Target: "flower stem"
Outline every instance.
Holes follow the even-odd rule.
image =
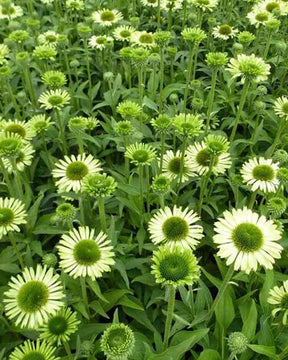
[[[279,142],[280,138],[280,137],[285,126],[286,125],[285,122],[286,119],[284,117],[282,118],[281,118],[277,132],[275,137],[274,140],[273,144],[271,146],[268,151],[270,157],[272,155],[276,148]]]
[[[183,111],[186,115],[186,106],[188,97],[190,80],[191,80],[192,70],[195,47],[193,46],[194,47],[190,47],[189,54],[188,67],[186,81],[186,85],[184,93]]]
[[[236,134],[237,129],[241,115],[243,110],[248,92],[250,84],[249,80],[245,79],[244,85],[242,91],[242,93],[240,101],[239,106],[234,124],[230,138],[230,142],[232,142],[233,141]]]
[[[251,209],[253,209],[253,205],[254,206],[257,195],[257,191],[254,191],[251,196],[248,208]]]
[[[141,210],[144,210],[143,197],[143,166],[139,166],[139,184],[140,198]]]
[[[157,29],[159,32],[161,25],[161,0],[158,0],[157,3]]]
[[[86,62],[87,73],[88,77],[89,87],[89,98],[92,97],[92,85],[91,74],[89,58],[89,53],[87,44],[87,40],[85,37],[84,42],[84,47]]]
[[[207,135],[209,129],[211,114],[212,111],[214,98],[216,85],[217,75],[217,70],[213,70],[212,72],[211,87],[211,91],[208,102],[207,116],[205,132],[205,135]]]
[[[231,264],[227,271],[219,290],[215,299],[209,311],[208,316],[208,321],[210,320],[218,304],[224,295],[230,281],[233,275],[234,271],[234,269],[233,264]]]
[[[60,110],[56,109],[56,113],[58,124],[59,124],[60,134],[62,145],[63,151],[66,156],[68,152],[67,150],[67,146],[65,134],[65,127],[59,111]]]
[[[12,198],[14,194],[14,193],[12,184],[10,180],[9,175],[1,158],[0,156],[0,165],[3,175],[8,191],[9,194]]]
[[[163,132],[161,132],[161,144],[160,159],[160,174],[162,173],[163,163],[164,150],[165,144],[165,133]]]
[[[272,33],[271,29],[268,34],[268,37],[267,37],[265,49],[263,55],[263,59],[266,59],[269,52],[271,41]]]
[[[164,49],[165,48],[161,47],[160,54],[160,81],[159,98],[159,112],[161,115],[163,108],[163,93],[164,75]]]
[[[167,349],[169,340],[171,327],[173,316],[174,311],[175,299],[176,289],[171,285],[170,285],[167,290],[168,290],[168,302],[167,315],[165,324],[164,341],[163,339],[164,350]]]
[[[83,302],[84,304],[88,315],[90,319],[89,303],[88,300],[86,284],[86,278],[82,276],[81,275],[80,280],[81,287]]]
[[[215,158],[214,154],[213,156],[212,154],[211,157],[209,168],[207,174],[204,176],[202,184],[201,184],[199,201],[198,206],[198,210],[199,216],[201,216],[202,208],[204,197],[209,179],[213,169]]]
[[[68,356],[68,359],[70,360],[74,359],[73,358],[71,351],[70,346],[68,342],[64,342],[64,345],[63,343],[66,352]]]
[[[12,246],[16,254],[18,260],[20,264],[21,269],[23,270],[25,267],[23,259],[21,254],[19,250],[14,237],[12,233],[9,233],[8,236]]]
[[[107,233],[107,229],[106,218],[105,210],[104,199],[102,198],[98,198],[98,205],[100,218],[101,230],[106,233]]]

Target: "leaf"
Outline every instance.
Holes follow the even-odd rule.
[[[204,350],[200,355],[198,359],[199,360],[221,360],[221,357],[219,353],[215,350],[207,349],[209,350]]]
[[[227,329],[233,320],[235,316],[235,313],[232,299],[230,294],[229,293],[228,289],[227,289],[224,296],[222,296],[215,309],[215,312],[216,318],[219,324],[223,329]]]
[[[270,306],[267,300],[269,293],[269,292],[273,286],[274,282],[274,271],[272,270],[266,270],[266,273],[264,282],[261,290],[259,294],[260,305],[264,312],[268,313],[269,312],[269,308]]]
[[[29,220],[27,223],[27,233],[29,234],[33,230],[35,225],[38,218],[39,212],[39,208],[42,200],[44,196],[44,192],[40,192],[39,196],[31,207],[28,212],[28,216]]]
[[[276,351],[274,346],[255,345],[253,345],[251,344],[247,346],[255,352],[259,354],[265,355],[270,359],[279,360],[279,358],[276,354]]]
[[[94,281],[88,277],[87,276],[86,281],[87,283],[92,290],[98,297],[98,298],[107,303],[109,303],[109,301],[102,295],[101,290],[97,281]]]

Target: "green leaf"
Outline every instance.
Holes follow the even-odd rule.
[[[266,356],[270,359],[279,360],[279,358],[276,354],[276,351],[274,346],[255,345],[254,345],[251,344],[247,346],[255,352],[259,354],[265,355]]]
[[[197,359],[200,360],[221,360],[221,357],[219,353],[215,350],[207,349],[209,350],[205,350],[201,353],[199,358]]]
[[[229,293],[228,289],[227,289],[224,296],[222,296],[215,309],[215,313],[217,321],[219,324],[223,329],[227,329],[233,320],[235,316],[235,313],[232,299],[230,294]]]

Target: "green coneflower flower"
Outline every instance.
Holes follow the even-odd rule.
[[[148,50],[147,49],[143,47],[138,47],[140,48],[133,49],[133,51],[131,53],[131,58],[133,61],[136,67],[138,66],[140,67],[146,64],[150,54]]]
[[[154,46],[155,46],[154,35],[152,33],[144,31],[135,31],[131,36],[131,43],[142,47],[150,48]]]
[[[9,78],[10,78],[10,77],[12,73],[11,67],[7,65],[3,64],[0,67],[0,79],[3,80]]]
[[[8,46],[4,44],[0,44],[0,65],[1,65],[7,61],[7,59],[6,59],[9,55],[9,50]]]
[[[287,207],[287,203],[285,199],[281,197],[273,197],[268,200],[267,206],[269,211],[273,217],[279,217],[284,213],[285,213]]]
[[[115,29],[114,28],[113,34],[114,38],[118,40],[123,42],[126,41],[130,42],[131,38],[131,37],[136,30],[135,28],[131,26],[123,25],[124,26],[120,26]]]
[[[86,175],[90,174],[94,174],[102,170],[100,166],[100,160],[94,159],[92,155],[79,154],[77,157],[75,155],[71,155],[71,157],[65,156],[64,159],[55,164],[55,168],[52,172],[53,178],[60,178],[56,182],[56,186],[58,186],[60,190],[65,192],[72,191],[78,192],[81,190],[83,179]]]
[[[54,61],[56,57],[57,53],[57,50],[53,47],[49,45],[42,45],[35,47],[35,48],[33,52],[33,57],[34,57],[40,60],[50,60]]]
[[[209,67],[217,69],[226,65],[228,61],[227,55],[226,53],[218,52],[211,52],[207,54],[206,55],[206,62]]]
[[[183,210],[180,207],[174,206],[172,210],[168,207],[158,210],[151,219],[148,224],[148,229],[152,242],[157,245],[163,243],[168,244],[170,247],[179,246],[183,248],[189,248],[194,249],[203,235],[203,229],[201,225],[194,224],[200,220],[200,219],[194,211],[187,208]]]
[[[172,35],[170,31],[156,31],[158,32],[154,33],[154,39],[155,43],[161,47],[163,47],[167,45],[169,41],[172,37]]]
[[[126,148],[125,154],[125,157],[129,158],[134,165],[139,166],[150,165],[153,160],[154,160],[155,156],[155,149],[153,149],[151,145],[141,143],[138,143],[130,145]]]
[[[106,329],[103,334],[100,341],[101,350],[103,351],[108,360],[127,360],[132,354],[134,346],[135,340],[134,334],[132,330],[125,324],[120,323],[118,324],[113,324]]]
[[[107,46],[108,45],[113,45],[113,38],[105,35],[95,36],[93,35],[89,40],[89,46],[96,49],[100,50],[104,50]]]
[[[54,123],[52,122],[50,117],[46,117],[46,115],[42,114],[39,115],[36,115],[32,117],[29,121],[30,128],[35,132],[38,133],[42,132],[47,131],[50,125]]]
[[[29,341],[31,340],[26,340],[23,344],[16,348],[12,353],[9,358],[9,360],[60,360],[60,358],[55,356],[55,351],[56,351],[55,347],[53,347],[45,342],[40,342],[42,341],[38,340],[35,342]]]
[[[17,156],[19,152],[23,147],[23,142],[21,136],[17,134],[10,132],[6,133],[8,134],[3,133],[1,134],[0,132],[0,156],[6,157],[10,157]]]
[[[228,71],[232,74],[233,78],[241,77],[243,81],[245,79],[256,82],[261,82],[267,80],[268,76],[270,73],[270,65],[265,63],[263,59],[255,56],[255,54],[249,55],[239,54],[236,59],[230,59],[230,63],[228,66]]]
[[[35,151],[33,147],[30,143],[28,143],[20,150],[18,152],[16,156],[14,156],[15,165],[16,169],[13,166],[13,162],[12,164],[11,159],[5,158],[2,160],[5,167],[9,173],[16,172],[18,171],[23,172],[25,168],[31,165],[34,155]]]
[[[273,154],[272,159],[275,163],[279,163],[279,166],[282,166],[287,164],[288,162],[288,153],[283,149],[279,149]]]
[[[81,344],[81,349],[80,347],[81,354],[86,355],[91,355],[93,352],[95,348],[95,347],[92,341],[86,340],[84,340]]]
[[[38,40],[39,44],[44,45],[52,46],[56,46],[58,41],[59,35],[54,31],[49,30],[43,34],[41,34],[38,36]]]
[[[46,71],[41,77],[42,80],[44,84],[53,88],[57,88],[65,85],[67,81],[66,77],[64,73],[60,71]]]
[[[151,120],[151,124],[155,130],[162,132],[166,132],[171,126],[172,124],[172,120],[169,116],[165,115],[160,115],[156,118],[154,118]]]
[[[172,121],[172,123],[175,128],[177,132],[184,136],[191,137],[195,137],[200,135],[201,134],[204,123],[202,118],[199,115],[189,114],[186,115],[181,113],[177,115],[176,115]]]
[[[214,229],[216,233],[213,238],[219,249],[217,255],[227,259],[227,265],[233,264],[235,270],[241,270],[246,272],[257,271],[258,264],[268,269],[272,269],[276,259],[281,257],[282,246],[278,242],[281,238],[281,234],[272,220],[267,220],[264,216],[260,216],[256,213],[245,207],[242,209],[233,209],[232,212],[224,211],[223,217],[216,222]]]
[[[26,41],[29,37],[29,33],[25,30],[15,30],[11,32],[8,37],[8,43],[9,41],[21,44],[22,43]]]
[[[1,6],[0,4],[0,19],[7,19],[9,20],[17,18],[22,16],[23,14],[23,9],[19,6],[18,6],[11,3],[7,6]]]
[[[58,205],[56,209],[56,214],[60,221],[65,224],[71,224],[75,219],[75,215],[76,217],[77,210],[72,204],[68,203],[64,203],[59,205]]]
[[[288,119],[288,97],[282,96],[275,101],[274,106],[274,110],[277,115],[281,118],[283,118]]]
[[[141,113],[142,109],[138,104],[133,101],[128,100],[122,101],[124,102],[119,103],[116,109],[117,112],[121,115],[123,119],[127,120],[139,117]]]
[[[58,245],[58,249],[60,258],[60,266],[64,272],[75,278],[88,276],[94,279],[103,276],[103,272],[111,271],[111,267],[115,262],[113,259],[114,255],[113,248],[110,241],[102,231],[96,236],[94,229],[90,229],[87,227],[81,226],[77,229],[79,230],[73,229],[68,233],[63,235]]]
[[[48,321],[39,329],[40,335],[40,339],[43,339],[50,343],[54,343],[58,346],[70,340],[70,335],[71,335],[77,331],[80,322],[77,318],[77,313],[73,312],[68,308],[63,308],[54,315],[49,317]]]
[[[236,355],[242,354],[243,353],[247,350],[248,346],[249,343],[247,338],[243,333],[239,332],[234,332],[230,334],[227,342],[229,350],[230,350],[231,354]]]
[[[71,98],[69,94],[66,90],[56,89],[54,90],[50,90],[45,92],[40,95],[39,100],[41,107],[47,110],[50,109],[57,109],[59,110],[67,104],[69,104]]]
[[[238,34],[238,39],[240,43],[247,46],[248,45],[254,41],[255,39],[255,35],[251,33],[248,31],[243,31]]]
[[[222,154],[227,152],[230,144],[226,137],[220,135],[216,135],[210,134],[205,139],[205,143],[207,147],[207,149],[210,153],[215,155],[218,156]]]
[[[20,64],[20,65],[24,65],[24,66],[28,64],[30,60],[30,54],[27,52],[25,51],[21,51],[23,52],[18,52],[16,55],[16,62]]]
[[[213,32],[212,33],[215,38],[219,38],[223,40],[227,40],[231,38],[235,37],[238,32],[238,30],[234,28],[227,24],[222,24],[224,25],[217,26],[213,28]]]
[[[212,12],[218,4],[218,0],[188,0],[188,4],[189,3],[193,4],[196,8],[200,8],[203,11],[208,11]]]
[[[162,169],[163,175],[167,176],[171,180],[175,179],[179,177],[181,171],[182,170],[182,183],[190,179],[188,178],[195,176],[195,174],[191,168],[189,158],[185,154],[182,162],[182,156],[180,150],[179,150],[174,154],[172,150],[169,150],[164,154],[163,159],[163,165]],[[182,165],[182,169],[181,168],[181,164]]]
[[[21,200],[12,198],[0,198],[0,239],[10,231],[16,232],[20,232],[20,228],[19,225],[27,223],[27,212],[25,211],[25,207]]]
[[[170,187],[171,181],[167,176],[163,175],[160,175],[154,178],[151,185],[151,189],[158,193],[163,194],[167,193],[169,191]]]
[[[284,281],[282,286],[278,287],[278,286],[273,287],[270,291],[269,294],[270,295],[267,300],[269,304],[276,305],[278,306],[272,311],[272,316],[275,317],[277,313],[283,312],[283,317],[282,321],[284,325],[287,325],[288,309],[288,281]]]
[[[276,164],[270,159],[265,159],[262,157],[256,158],[251,159],[244,163],[240,171],[243,178],[246,183],[251,186],[252,191],[260,190],[264,192],[276,192],[279,186],[279,181],[276,175],[279,168],[277,162]]]
[[[66,0],[66,6],[67,8],[72,10],[73,11],[77,11],[86,9],[85,8],[85,0]]]
[[[279,168],[279,170],[277,172],[277,178],[281,184],[287,184],[288,182],[288,168]]]
[[[133,127],[130,121],[128,120],[124,121],[119,121],[119,122],[115,124],[115,129],[116,133],[120,135],[124,135],[126,136],[131,134],[133,129]]]
[[[192,27],[184,29],[181,33],[183,39],[190,43],[194,45],[196,44],[197,45],[203,41],[207,36],[204,31],[199,28],[195,27],[191,28]]]
[[[144,6],[157,7],[158,5],[158,0],[141,0],[141,2]]]
[[[3,121],[0,125],[0,128],[6,135],[11,134],[16,134],[18,135],[25,140],[31,140],[35,135],[35,131],[33,131],[29,122],[27,122],[16,120],[5,120],[7,121]]]
[[[96,198],[100,198],[98,197],[105,198],[110,197],[115,190],[117,186],[117,183],[113,177],[109,176],[106,174],[91,174],[84,177],[83,180],[82,190],[90,195]]]
[[[56,265],[58,261],[57,256],[53,253],[47,253],[43,255],[42,262],[43,266],[46,266],[48,268],[54,268]]]
[[[78,117],[74,117],[68,120],[68,126],[71,132],[78,133],[84,133],[87,127],[87,118],[86,118],[82,116],[76,116]]]
[[[122,14],[119,11],[115,10],[101,9],[103,10],[96,11],[92,13],[92,18],[94,22],[99,24],[101,26],[107,27],[111,27],[113,24],[118,22],[122,20],[123,18]]]
[[[54,273],[54,270],[51,268],[47,270],[46,267],[42,267],[41,265],[37,265],[36,271],[32,268],[25,268],[22,274],[16,277],[12,277],[9,283],[9,290],[4,293],[4,299],[6,316],[10,319],[15,321],[15,324],[21,327],[27,327],[32,329],[36,329],[44,323],[48,319],[49,315],[55,314],[64,304],[63,303],[64,294],[59,275]]]
[[[190,249],[183,249],[178,246],[172,248],[166,245],[158,247],[159,249],[153,252],[152,263],[153,261],[152,269],[151,273],[155,276],[156,282],[166,286],[171,285],[176,288],[177,287],[185,285],[191,285],[199,279],[200,268],[197,263],[197,259],[196,258]]]

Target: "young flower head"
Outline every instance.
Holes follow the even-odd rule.
[[[258,7],[257,7],[247,14],[247,17],[252,25],[254,25],[257,29],[260,25],[264,25],[269,21],[275,17],[270,13]]]
[[[48,321],[39,329],[40,333],[40,338],[50,343],[54,343],[58,346],[70,340],[70,336],[77,331],[80,322],[77,318],[77,313],[73,312],[68,308],[63,308],[54,315],[49,317]]]
[[[235,58],[230,59],[230,63],[228,66],[228,71],[232,74],[233,78],[241,77],[243,81],[245,79],[250,81],[259,82],[266,81],[270,72],[270,65],[265,63],[263,59],[255,56],[255,54],[250,55],[240,54]]]
[[[201,225],[194,224],[201,219],[198,216],[194,211],[187,208],[183,210],[175,205],[172,210],[168,207],[158,210],[149,221],[148,228],[152,242],[157,245],[163,243],[167,244],[171,247],[180,246],[183,248],[189,248],[194,249],[203,235],[203,229]]]
[[[170,184],[171,182],[169,178],[167,176],[163,175],[160,175],[154,178],[151,185],[151,189],[160,194],[164,194],[168,192],[170,188]]]
[[[142,47],[150,48],[154,46],[155,46],[155,44],[153,34],[145,31],[135,31],[131,36],[131,43]]]
[[[23,344],[17,347],[16,348],[9,357],[9,360],[60,360],[60,358],[55,356],[55,354],[56,348],[49,344],[44,341],[42,343],[39,339],[35,342],[30,341],[32,340],[26,340]]]
[[[189,160],[192,171],[196,172],[197,174],[202,175],[206,174],[209,170],[211,163],[213,157],[213,164],[212,171],[215,175],[220,174],[224,174],[227,169],[229,169],[232,163],[230,154],[225,151],[221,152],[219,155],[215,154],[216,149],[211,141],[209,149],[204,141],[201,142],[195,142],[194,145],[190,145],[187,149],[187,157]]]
[[[284,149],[280,149],[276,151],[275,152],[272,157],[273,162],[278,163],[279,163],[279,166],[287,165],[288,163],[288,153]]]
[[[23,147],[23,143],[22,138],[19,134],[11,132],[7,132],[6,134],[4,133],[0,133],[0,156],[5,157],[11,157],[16,156],[20,153],[19,152]]]
[[[193,45],[197,45],[201,43],[207,36],[204,31],[199,28],[195,27],[191,28],[185,28],[181,33],[182,36],[184,40]]]
[[[125,157],[126,157],[131,160],[131,162],[137,166],[139,166],[150,165],[153,160],[154,160],[155,156],[155,150],[150,145],[141,143],[137,143],[135,144],[129,145],[126,149],[125,153]]]
[[[229,146],[230,144],[225,136],[210,134],[204,140],[207,147],[207,150],[212,154],[217,156],[221,154],[225,153],[229,150]]]
[[[56,89],[54,90],[50,90],[45,92],[40,95],[39,100],[41,107],[47,110],[50,109],[57,109],[59,110],[66,105],[69,104],[71,98],[69,94],[66,90]]]
[[[152,260],[153,264],[151,273],[156,277],[156,283],[160,283],[165,286],[171,285],[175,287],[186,285],[191,285],[199,279],[200,268],[197,263],[197,260],[193,253],[190,249],[184,248],[184,249],[179,246],[176,246],[172,248],[167,245],[163,245],[158,248],[158,250],[154,251]]]
[[[39,265],[37,265],[36,271],[32,268],[26,268],[21,275],[17,275],[17,277],[12,277],[9,283],[9,290],[4,293],[4,299],[6,316],[10,319],[15,321],[16,325],[33,329],[37,329],[41,325],[46,322],[49,316],[54,314],[64,305],[63,302],[64,294],[59,275],[55,275],[52,268],[48,269]]]
[[[51,119],[50,117],[46,117],[46,115],[42,114],[38,115],[36,115],[32,117],[29,121],[30,128],[36,133],[40,133],[48,130],[49,126],[52,124]]]
[[[66,7],[71,10],[76,12],[85,9],[85,0],[66,0]]]
[[[31,126],[29,122],[27,122],[16,120],[7,120],[0,123],[0,130],[4,132],[6,135],[11,134],[15,134],[19,135],[22,139],[30,141],[35,135],[35,131],[31,128]]]
[[[126,41],[130,42],[131,38],[135,31],[136,31],[134,27],[126,25],[122,25],[124,26],[119,26],[113,30],[113,35],[115,39],[123,42]]]
[[[57,88],[61,87],[65,85],[67,81],[66,77],[64,73],[60,71],[46,71],[41,77],[42,80],[44,84],[52,88]]]
[[[56,181],[56,185],[61,191],[66,192],[71,191],[79,192],[81,189],[84,177],[89,174],[94,174],[99,172],[102,170],[100,166],[100,160],[94,159],[92,155],[79,154],[77,157],[75,155],[71,155],[71,157],[65,156],[64,159],[55,164],[55,168],[52,172],[53,178],[60,178]]]
[[[284,185],[288,184],[288,168],[279,168],[278,172],[277,170],[277,176],[276,174],[278,181],[279,179],[280,184],[286,184]]]
[[[72,224],[72,223],[75,219],[77,211],[77,209],[71,204],[67,202],[68,203],[63,203],[57,206],[56,211],[56,215],[59,220],[64,224]]]
[[[158,5],[158,0],[141,0],[141,3],[145,6],[153,7],[157,7]]]
[[[48,268],[54,268],[56,265],[58,261],[58,260],[57,256],[53,253],[47,253],[43,255],[42,262],[43,266],[46,266]]]
[[[69,130],[75,134],[83,134],[85,131],[87,127],[87,118],[86,118],[82,116],[78,116],[76,117],[71,117],[73,118],[69,119],[68,124]]]
[[[20,232],[20,229],[19,225],[27,223],[27,212],[25,211],[25,207],[21,200],[12,198],[0,198],[0,239],[9,232],[13,231],[14,232]]]
[[[166,115],[160,115],[156,118],[154,118],[151,120],[151,124],[156,131],[165,132],[171,127],[172,122],[170,117]]]
[[[248,31],[243,31],[238,34],[238,38],[239,42],[243,45],[247,45],[246,46],[250,45],[255,38],[255,35],[251,33]]]
[[[287,2],[283,1],[263,0],[258,3],[257,6],[260,10],[269,12],[269,13],[273,14],[277,11],[280,16],[284,16],[288,14],[288,6]]]
[[[34,155],[35,151],[31,144],[27,143],[21,150],[20,149],[15,157],[14,155],[15,166],[11,161],[11,159],[7,158],[3,158],[2,160],[5,167],[9,173],[11,173],[17,171],[23,172],[25,168],[31,165]]]
[[[285,118],[287,121],[288,117],[288,97],[282,96],[277,99],[274,104],[274,110],[277,115],[281,118]]]
[[[256,213],[245,207],[242,209],[233,209],[232,212],[224,211],[223,216],[215,224],[215,229],[216,235],[212,238],[219,248],[218,256],[227,259],[227,265],[233,264],[235,270],[241,270],[246,272],[257,271],[258,264],[268,269],[272,269],[276,259],[281,257],[282,246],[278,242],[281,238],[281,233],[272,220],[267,220],[264,216],[260,216]]]
[[[222,24],[224,25],[217,26],[213,28],[213,32],[212,33],[215,38],[219,38],[223,40],[227,40],[231,38],[235,37],[238,32],[238,30],[234,28],[227,24]]]
[[[81,226],[77,229],[72,229],[68,234],[64,234],[59,242],[58,247],[59,255],[61,260],[60,265],[64,272],[75,278],[82,276],[83,277],[89,276],[94,280],[99,277],[102,277],[104,272],[110,271],[112,265],[116,262],[113,260],[114,254],[110,241],[102,231],[96,237],[94,229],[90,229],[87,227]]]
[[[188,3],[190,3],[194,5],[195,7],[200,9],[203,11],[208,11],[212,12],[217,6],[218,4],[218,0],[189,0]]]
[[[228,61],[227,55],[226,53],[218,52],[211,52],[207,54],[206,55],[206,61],[207,65],[213,69],[218,69],[226,65]]]
[[[106,174],[102,174],[96,173],[98,174],[90,174],[84,177],[83,180],[82,190],[91,196],[95,197],[96,198],[105,198],[110,197],[115,190],[117,186],[117,182],[115,181],[113,177],[109,176]]]
[[[283,197],[279,197],[279,196],[277,197],[273,197],[268,200],[267,206],[270,213],[273,218],[277,218],[281,217],[282,214],[285,213],[287,207],[287,203],[285,199]]]
[[[251,159],[244,163],[240,171],[243,178],[246,183],[251,186],[251,190],[254,191],[260,190],[264,192],[276,192],[279,186],[279,181],[277,177],[278,164],[273,163],[272,159],[265,159],[262,157],[256,158]]]
[[[7,6],[4,6],[0,5],[0,19],[7,19],[9,20],[17,18],[22,16],[23,14],[23,9],[19,6],[18,6],[11,3]]]
[[[110,27],[114,24],[122,20],[123,18],[122,14],[119,11],[115,10],[101,9],[103,10],[96,11],[92,13],[92,18],[94,22],[99,24],[101,26],[106,27]]]
[[[128,120],[124,121],[120,121],[115,124],[115,130],[117,134],[126,136],[131,134],[133,129],[133,127],[132,123]]]
[[[288,309],[288,281],[284,281],[282,286],[278,287],[278,286],[273,287],[270,291],[269,294],[270,295],[267,300],[269,304],[275,305],[277,306],[272,312],[272,316],[275,317],[277,313],[283,313],[283,317],[282,321],[284,325],[287,325]]]
[[[108,360],[127,360],[132,354],[134,346],[135,340],[134,334],[130,327],[126,325],[121,323],[116,323],[118,324],[113,324],[108,327],[104,332],[101,338],[100,343],[101,350],[103,351]]]
[[[35,48],[33,52],[33,57],[37,58],[39,60],[43,60],[48,61],[46,60],[55,61],[56,55],[57,55],[57,51],[53,46],[49,45],[40,45],[36,47]]]
[[[136,102],[128,100],[125,100],[118,104],[116,110],[121,116],[124,120],[131,120],[140,116],[142,109]]]
[[[230,334],[227,343],[228,343],[228,347],[232,355],[237,355],[241,354],[247,350],[248,346],[249,343],[247,338],[243,333],[239,332],[234,332]]]
[[[199,115],[189,114],[186,115],[181,113],[177,115],[176,115],[173,120],[173,125],[178,133],[184,136],[190,137],[194,137],[199,136],[202,131],[203,125],[203,120]]]
[[[185,182],[191,177],[195,176],[195,174],[192,170],[189,160],[187,156],[184,156],[183,161],[182,160],[182,156],[180,150],[177,150],[176,154],[174,154],[172,150],[169,150],[164,154],[163,159],[163,165],[162,169],[163,175],[167,176],[168,178],[172,180],[178,178],[180,175],[181,169],[182,167],[182,181]]]
[[[58,34],[54,31],[49,30],[43,34],[41,34],[38,36],[38,40],[39,44],[49,45],[52,46],[56,46],[58,41],[59,34]]]
[[[89,46],[91,47],[102,51],[103,50],[108,46],[106,45],[113,45],[113,38],[105,35],[95,36],[94,34],[89,40]]]

